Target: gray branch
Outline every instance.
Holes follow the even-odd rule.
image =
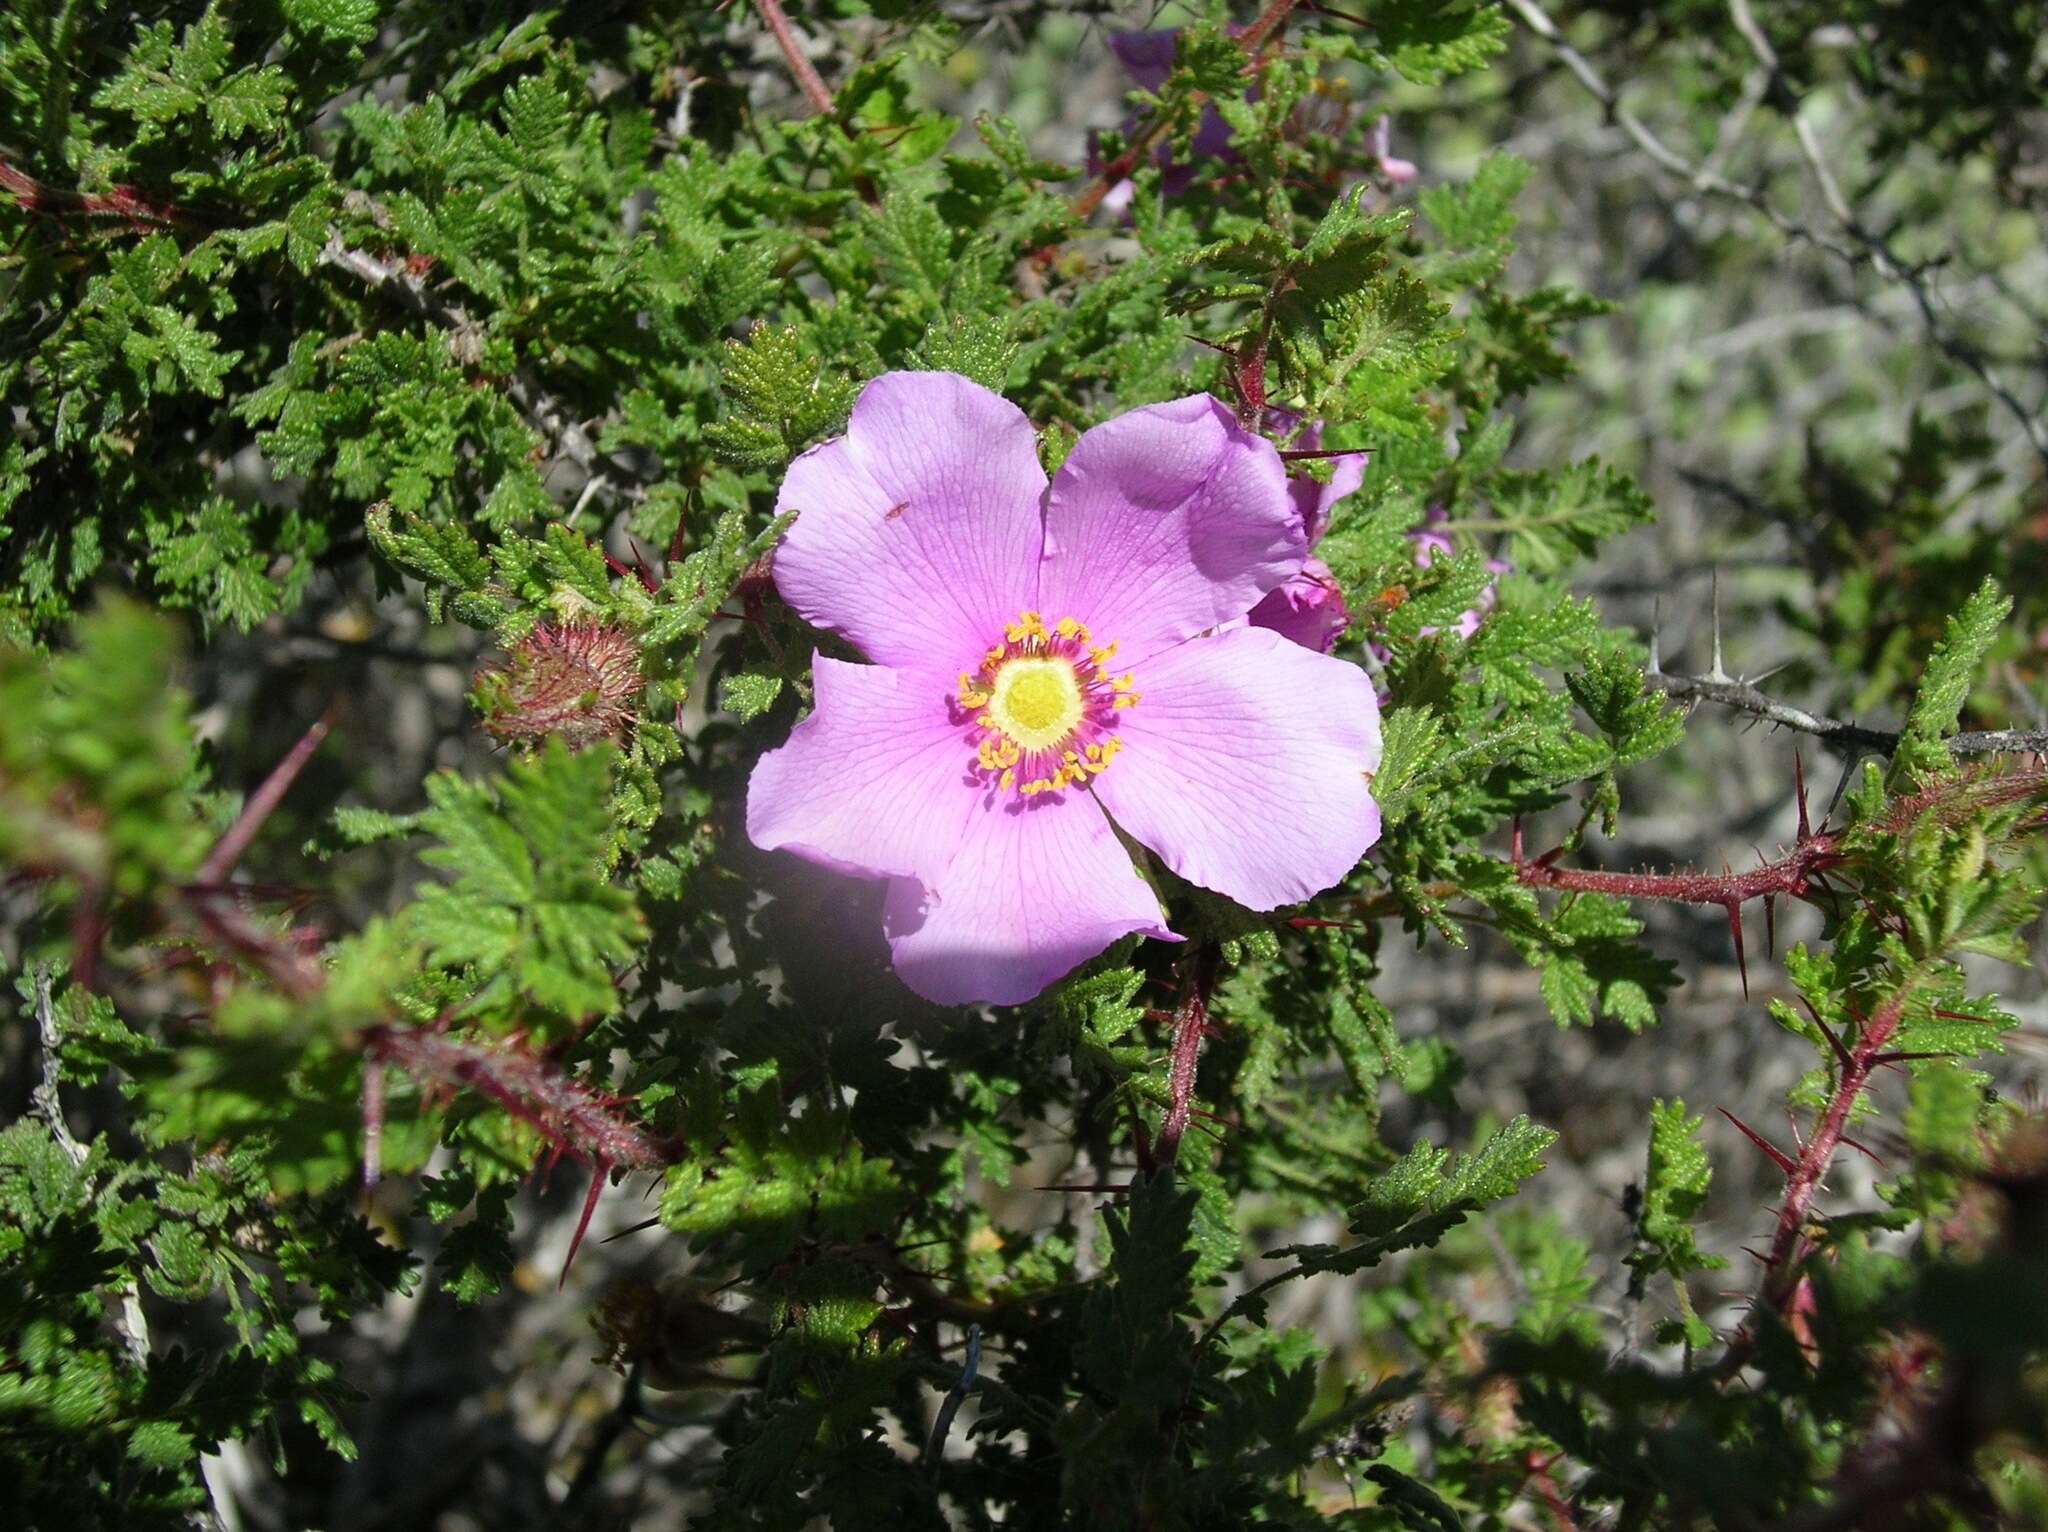
[[[1902,734],[1829,717],[1772,698],[1751,682],[1653,672],[1648,679],[1675,701],[1690,705],[1707,702],[1812,736],[1850,752],[1894,753],[1901,741]],[[2048,730],[1984,730],[1959,732],[1945,742],[1953,754],[1968,755],[2048,753]]]
[[[1507,0],[1509,6],[1553,51],[1608,116],[1654,164],[1698,193],[1746,204],[1788,239],[1816,246],[1851,267],[1868,266],[1882,278],[1899,283],[1911,294],[1928,336],[1937,348],[1972,374],[2015,420],[2034,450],[2048,463],[2048,424],[2038,409],[2030,409],[1991,367],[1977,347],[1950,332],[1939,313],[1938,298],[1925,274],[1930,264],[1901,261],[1883,238],[1869,231],[1856,216],[1788,89],[1785,112],[1827,207],[1852,242],[1845,244],[1778,210],[1762,186],[1733,183],[1708,164],[1697,164],[1662,141],[1637,117],[1621,105],[1619,97],[1586,56],[1571,46],[1536,0]],[[1780,62],[1744,0],[1731,0],[1732,18],[1773,85],[1785,88]]]

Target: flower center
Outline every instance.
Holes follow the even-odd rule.
[[[1006,660],[998,669],[988,711],[997,728],[1024,749],[1046,749],[1064,740],[1081,720],[1084,710],[1080,684],[1072,666],[1063,659],[1018,657]]]
[[[1069,615],[1048,627],[1039,613],[1026,611],[1005,628],[1003,641],[987,650],[978,673],[960,673],[956,699],[973,712],[982,736],[977,745],[975,769],[1002,790],[1014,788],[1025,797],[1082,785],[1103,771],[1123,746],[1110,729],[1115,713],[1138,703],[1131,675],[1111,676],[1106,668],[1117,647],[1114,642],[1097,648],[1087,627]]]

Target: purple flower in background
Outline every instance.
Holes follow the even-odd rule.
[[[1252,625],[1267,628],[1306,648],[1327,654],[1349,626],[1350,617],[1334,574],[1319,559],[1307,558],[1300,571],[1266,596],[1248,616]],[[1288,493],[1300,520],[1306,544],[1312,548],[1328,530],[1335,505],[1356,490],[1362,482],[1370,455],[1361,451],[1333,458],[1330,480],[1325,484],[1304,473],[1289,476]],[[1294,445],[1305,452],[1320,449],[1321,426],[1300,427],[1299,417],[1288,411],[1273,409],[1266,412],[1267,429],[1282,440],[1299,431]]]
[[[1177,49],[1177,29],[1111,33],[1108,45],[1136,88],[1155,93],[1162,88],[1172,69]],[[1205,106],[1190,145],[1194,154],[1234,162],[1241,158],[1232,146],[1232,130],[1213,106]],[[1161,167],[1163,195],[1176,198],[1192,184],[1196,176],[1193,165],[1174,160],[1167,144],[1155,149],[1153,159]],[[1135,193],[1135,182],[1127,176],[1109,188],[1100,204],[1119,216],[1127,210]],[[1087,169],[1099,176],[1106,167],[1091,136]],[[1134,123],[1126,118],[1122,130],[1128,134]],[[1244,29],[1233,26],[1227,29],[1233,37]]]
[[[1178,29],[1110,33],[1109,46],[1136,88],[1157,94],[1169,77],[1177,55]],[[1214,106],[1205,106],[1190,145],[1192,155],[1236,164],[1242,157],[1233,145],[1233,131]],[[1383,112],[1374,125],[1372,143],[1380,174],[1392,185],[1403,185],[1417,178],[1417,165],[1391,153],[1391,117]],[[1152,156],[1161,169],[1161,191],[1166,198],[1178,197],[1196,181],[1194,166],[1174,159],[1167,145],[1161,145]],[[1127,176],[1107,189],[1100,203],[1117,216],[1126,213],[1135,194],[1135,182]],[[1091,175],[1101,176],[1108,167],[1092,134],[1089,141],[1086,168]],[[1339,122],[1324,125],[1340,132],[1349,109],[1339,112]],[[1225,31],[1234,38],[1246,29],[1232,24]],[[1134,129],[1134,120],[1127,118],[1121,128],[1127,134]],[[1248,100],[1258,99],[1256,89],[1245,93]]]
[[[1383,112],[1375,124],[1373,138],[1374,152],[1378,160],[1381,173],[1388,181],[1396,185],[1406,184],[1416,179],[1419,173],[1417,166],[1412,162],[1393,156],[1391,152],[1391,117]]]
[[[1425,526],[1408,535],[1415,548],[1415,566],[1421,570],[1429,569],[1437,556],[1455,557],[1455,549],[1449,537],[1435,529],[1448,518],[1442,509],[1432,509],[1425,518]],[[1461,640],[1468,640],[1476,634],[1486,614],[1492,611],[1498,600],[1497,576],[1511,571],[1513,565],[1498,559],[1489,559],[1486,566],[1496,579],[1488,581],[1477,597],[1478,605],[1460,614],[1452,629]],[[1418,630],[1418,636],[1427,638],[1435,635],[1439,630],[1427,627]]]
[[[887,373],[861,392],[845,436],[807,451],[788,470],[777,509],[800,513],[774,557],[780,593],[808,621],[846,637],[872,664],[815,657],[816,710],[755,767],[746,804],[749,837],[839,871],[889,880],[883,918],[895,968],[910,988],[939,1003],[1021,1002],[1128,932],[1176,940],[1111,822],[1186,880],[1261,911],[1302,901],[1339,881],[1379,836],[1379,815],[1368,786],[1380,754],[1377,700],[1363,671],[1239,621],[1263,596],[1302,570],[1307,540],[1278,453],[1206,394],[1134,410],[1084,433],[1048,485],[1030,425],[1013,404],[953,373]]]

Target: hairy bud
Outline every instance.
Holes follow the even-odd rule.
[[[540,623],[513,648],[505,664],[479,673],[474,693],[488,731],[502,741],[535,740],[550,734],[559,734],[573,750],[604,740],[622,740],[630,731],[641,686],[638,650],[629,636],[616,627],[595,622],[569,621]]]

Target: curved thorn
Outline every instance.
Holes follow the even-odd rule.
[[[1769,1158],[1784,1174],[1791,1175],[1797,1170],[1796,1162],[1722,1106],[1715,1109],[1742,1133]]]

